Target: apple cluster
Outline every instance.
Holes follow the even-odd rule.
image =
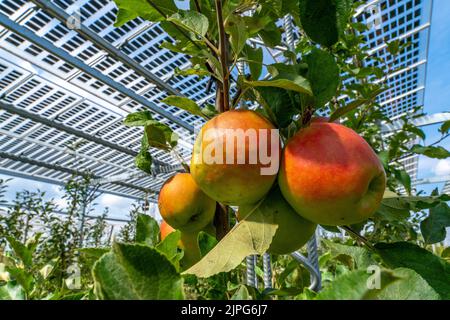
[[[286,254],[301,248],[315,231],[317,224],[332,226],[347,225],[363,222],[373,215],[379,206],[383,196],[386,184],[386,177],[383,166],[373,150],[366,141],[353,130],[338,123],[329,122],[323,118],[313,119],[308,126],[301,129],[286,142],[283,149],[281,141],[276,141],[268,132],[276,129],[271,122],[259,113],[249,110],[231,110],[218,115],[205,124],[198,135],[194,147],[189,173],[179,173],[168,180],[162,187],[158,202],[161,215],[165,221],[160,230],[163,238],[169,228],[179,229],[183,235],[179,245],[185,249],[186,266],[193,264],[200,258],[199,250],[196,242],[198,232],[205,230],[214,233],[212,226],[217,203],[239,207],[237,219],[251,219],[253,209],[272,213],[278,227],[268,252],[276,254]],[[226,140],[223,135],[230,130],[256,130],[268,135],[264,140],[274,156],[280,156],[279,169],[271,174],[261,174],[262,170],[267,164],[261,161],[242,163],[238,163],[235,156],[233,162],[209,163],[198,161],[198,155],[204,153],[208,144],[204,140],[204,131],[213,132],[209,137]],[[239,153],[261,148],[260,144],[247,139],[233,145],[235,149],[223,148],[224,155],[228,152]]]

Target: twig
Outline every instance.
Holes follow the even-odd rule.
[[[339,226],[346,231],[355,239],[360,241],[365,245],[371,250],[374,251],[376,250],[365,237],[361,236],[360,234],[353,230],[348,226]]]
[[[227,40],[225,32],[222,8],[222,0],[215,0],[216,6],[217,20],[219,32],[219,51],[220,55],[219,56],[222,70],[223,78],[222,88],[223,102],[222,100],[223,106],[223,110],[226,111],[229,109],[229,84],[228,61],[228,51]]]
[[[201,49],[201,47],[194,41],[191,38],[183,29],[173,22],[169,21],[181,34],[191,42],[192,42],[197,49]],[[158,13],[167,19],[168,17],[161,9],[150,0],[146,0],[148,4],[154,8]],[[215,53],[218,54],[218,49],[205,37],[203,37],[207,46]]]

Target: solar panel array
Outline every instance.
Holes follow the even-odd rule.
[[[6,29],[0,25],[0,96],[4,96],[4,102],[53,121],[54,125],[50,126],[0,109],[0,173],[41,180],[53,183],[63,183],[72,175],[72,171],[90,171],[100,178],[129,174],[131,177],[121,184],[109,183],[102,185],[103,191],[138,199],[146,196],[142,189],[148,189],[150,198],[154,200],[157,192],[170,173],[144,177],[137,175],[133,155],[84,139],[63,130],[59,123],[135,152],[139,151],[142,129],[125,127],[122,123],[123,118],[130,112],[149,109],[139,102],[39,46],[25,39],[19,32]],[[394,87],[379,97],[386,113],[391,117],[395,117],[423,104],[424,83],[431,8],[431,1],[421,0],[386,0],[382,1],[369,1],[366,9],[357,19],[372,26],[366,36],[375,55],[384,59],[384,68],[391,70],[406,68],[387,80]],[[181,93],[199,102],[213,103],[214,94],[206,91],[208,78],[200,79],[194,76],[184,77],[177,76],[174,72],[176,68],[184,69],[190,65],[187,57],[160,47],[161,42],[172,40],[159,26],[138,18],[118,28],[113,26],[117,10],[113,0],[57,0],[50,2],[71,15],[79,15],[81,23]],[[30,1],[18,0],[0,0],[0,13],[74,57],[172,114],[191,126],[202,123],[201,119],[175,107],[165,105],[160,101],[169,94],[103,50],[99,46]],[[183,140],[179,145],[179,151],[184,159],[189,159],[194,133],[154,112],[152,117],[169,125]],[[411,46],[395,60],[387,53],[384,42],[398,38],[413,42]],[[157,150],[152,150],[152,157],[173,166],[178,161],[173,155]],[[415,179],[417,173],[417,157],[407,160],[409,171]]]

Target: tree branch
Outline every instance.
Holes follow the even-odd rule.
[[[223,108],[222,106],[223,111],[229,110],[229,83],[228,60],[228,49],[227,40],[224,27],[223,15],[222,8],[222,0],[215,0],[216,6],[217,20],[219,32],[219,57],[221,65],[223,77],[222,89],[223,101],[222,100]]]

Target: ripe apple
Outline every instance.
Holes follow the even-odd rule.
[[[185,232],[181,231],[181,236],[177,246],[184,251],[184,255],[180,262],[182,268],[184,269],[188,268],[200,260],[201,256],[200,250],[198,244],[198,236],[201,231],[207,232],[207,233],[215,237],[215,229],[212,223],[208,223],[202,230],[198,231],[189,232]],[[165,237],[176,230],[163,220],[160,225],[161,241],[165,239]]]
[[[273,124],[261,115],[251,110],[231,110],[218,115],[205,124],[197,137],[194,147],[190,168],[191,174],[198,185],[205,193],[215,200],[227,205],[236,205],[251,204],[257,202],[269,191],[275,180],[279,167],[279,160],[281,152],[279,135]]]
[[[386,176],[382,165],[378,157],[366,141],[354,131],[340,124],[325,122],[313,122],[311,125],[299,131],[288,142],[283,152],[280,171],[278,180],[282,194],[298,214],[315,223],[334,226],[360,223],[373,215],[379,206],[382,199],[386,184]]]
[[[216,207],[216,202],[205,194],[197,185],[189,173],[178,173],[165,182],[160,192],[158,200],[158,205],[161,216],[170,226],[183,232],[192,232],[200,230],[213,221]]]
[[[277,230],[273,238],[270,246],[268,250],[269,253],[278,254],[287,254],[299,249],[309,240],[316,230],[316,226],[317,225],[299,216],[284,198],[281,193],[278,187],[275,187],[266,197],[256,210],[261,210],[262,213],[272,213],[274,217],[274,221],[278,226]],[[238,220],[239,220],[247,216],[253,209],[255,205],[240,206],[238,212]],[[247,218],[251,220],[251,216]]]
[[[169,225],[166,221],[163,220],[160,225],[160,237],[162,242],[166,237],[166,236],[175,231],[175,229]]]

